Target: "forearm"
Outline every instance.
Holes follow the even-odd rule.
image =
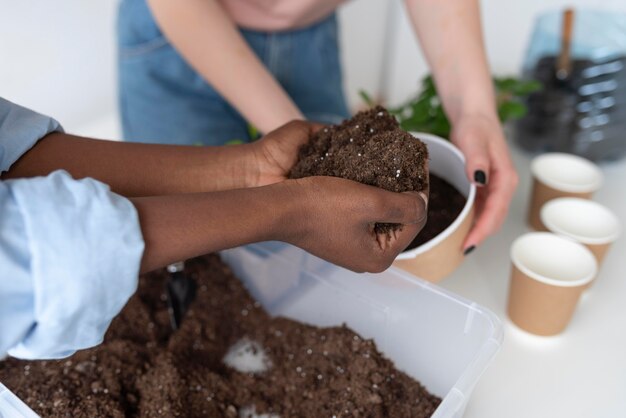
[[[242,113],[247,120],[263,132],[266,133],[293,119],[303,119],[302,115],[293,102],[248,46],[230,18],[215,0],[188,0],[183,3],[167,0],[149,0],[149,4],[154,15],[164,33],[185,59],[221,94]]]
[[[256,174],[253,172],[254,164],[247,145],[239,145],[224,147],[194,147],[128,143],[84,138],[60,133],[54,133],[45,137],[15,163],[8,172],[3,175],[3,179],[42,176],[60,169],[67,170],[75,179],[91,177],[109,185],[114,192],[126,196],[147,196],[224,190],[249,186]]]
[[[406,0],[406,6],[425,55],[433,73],[446,113],[453,123],[464,115],[480,112],[496,116],[494,92],[483,43],[481,27],[479,0]]]
[[[145,250],[141,265],[141,271],[146,272],[173,262],[257,241],[288,239],[289,235],[285,231],[291,229],[294,209],[291,207],[298,202],[296,198],[286,198],[285,193],[296,193],[283,184],[262,187],[200,194],[136,198],[130,199],[138,211],[145,244]]]

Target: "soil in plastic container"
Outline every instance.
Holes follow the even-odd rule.
[[[165,294],[166,272],[161,270],[140,277],[138,290],[110,327],[102,344],[94,348],[81,351],[66,359],[53,361],[24,361],[9,359],[0,362],[0,380],[43,417],[225,417],[234,418],[261,415],[265,417],[430,417],[441,401],[418,382],[399,370],[378,351],[373,341],[364,339],[345,326],[321,328],[279,317],[270,317],[247,292],[242,284],[216,254],[189,260],[185,272],[196,280],[198,287],[197,295],[178,330],[174,332],[170,325]]]

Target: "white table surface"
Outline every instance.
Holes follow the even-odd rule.
[[[510,269],[509,248],[514,239],[529,230],[525,221],[531,183],[529,171],[531,156],[513,148],[513,157],[520,176],[520,184],[513,201],[509,215],[501,231],[470,254],[460,269],[438,284],[488,308],[499,316],[504,325],[505,336],[502,348],[475,388],[466,410],[465,418],[557,418],[626,417],[626,238],[625,234],[611,247],[593,287],[583,295],[571,323],[563,334],[553,337],[538,337],[520,330],[507,318],[506,311]],[[606,182],[593,198],[615,212],[626,228],[626,159],[619,162],[601,166]]]

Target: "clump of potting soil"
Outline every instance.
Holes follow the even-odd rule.
[[[330,176],[339,177],[382,188],[393,192],[420,191],[428,192],[428,151],[426,145],[418,139],[401,129],[396,119],[382,107],[378,107],[360,113],[338,125],[326,127],[314,134],[310,141],[300,149],[297,163],[290,172],[290,178],[299,178],[311,176]],[[400,228],[398,224],[376,224],[376,232],[386,232]]]
[[[442,232],[455,221],[462,211],[467,201],[466,197],[462,194],[452,185],[440,177],[431,173],[429,181],[430,189],[427,221],[424,227],[407,248],[407,250],[415,248],[429,241],[434,238]]]
[[[198,286],[196,298],[177,331],[171,330],[165,294],[166,271],[162,270],[141,277],[138,291],[111,325],[103,344],[60,361],[22,361],[10,359],[0,362],[0,380],[43,417],[246,417],[252,412],[272,417],[430,417],[441,400],[427,392],[422,385],[394,367],[393,363],[382,355],[371,340],[365,340],[346,327],[318,328],[283,318],[272,318],[251,297],[225,264],[213,255],[186,262],[186,274],[195,279]]]

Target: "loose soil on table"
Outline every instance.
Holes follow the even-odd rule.
[[[281,318],[272,318],[253,299],[217,256],[211,255],[186,262],[186,272],[198,282],[198,293],[178,332],[171,331],[164,289],[168,274],[160,270],[140,278],[138,291],[110,327],[103,344],[59,361],[22,361],[10,359],[0,362],[0,380],[43,417],[242,417],[252,410],[275,417],[429,417],[441,401],[416,381],[394,367],[393,363],[380,354],[371,340],[365,340],[346,327],[320,328]],[[243,340],[255,342],[247,353],[264,352],[266,370],[260,373],[240,372],[226,365],[224,358],[229,349]]]
[[[428,191],[428,151],[426,145],[399,127],[398,121],[383,108],[379,106],[360,113],[339,125],[326,127],[317,132],[300,150],[298,161],[290,173],[290,178],[299,178],[311,176],[330,176],[348,179],[396,192],[415,191]],[[376,224],[376,232],[384,233],[400,228],[398,224]]]
[[[430,173],[430,188],[428,214],[427,222],[422,230],[407,248],[407,250],[415,248],[429,241],[438,235],[451,225],[460,214],[465,206],[467,199],[452,185],[438,176]]]

